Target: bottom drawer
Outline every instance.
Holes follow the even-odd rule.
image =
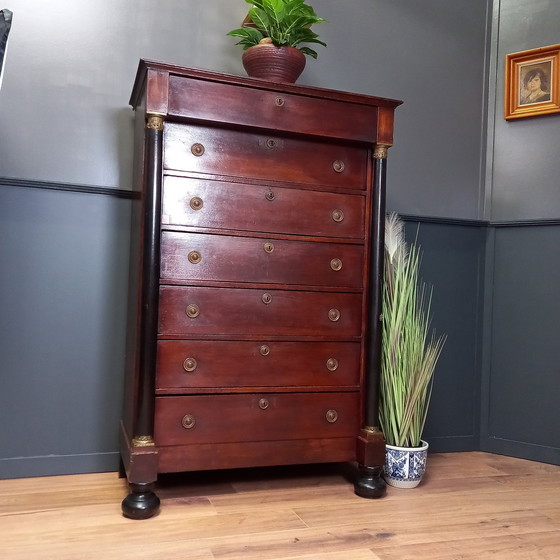
[[[357,435],[360,415],[359,410],[359,392],[348,393],[256,394],[179,396],[156,397],[154,438],[157,446],[220,443],[247,442],[349,437]]]
[[[209,470],[300,464],[355,461],[357,439],[355,433],[351,437],[276,441],[221,443],[198,444],[158,447],[158,472],[164,473]]]

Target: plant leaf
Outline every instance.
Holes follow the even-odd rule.
[[[318,55],[316,51],[308,47],[300,47],[299,50],[304,54],[310,56],[315,59],[317,59]]]
[[[250,47],[256,45],[264,38],[262,34],[258,29],[245,27],[233,30],[227,33],[228,36],[232,36],[237,37],[242,39],[235,45],[243,45],[245,49]]]

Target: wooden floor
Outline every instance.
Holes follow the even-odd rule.
[[[389,489],[386,498],[368,501],[354,495],[347,465],[326,465],[166,476],[160,483],[161,514],[147,521],[132,521],[121,517],[120,502],[127,493],[125,481],[110,473],[0,481],[0,559],[5,560],[101,560],[124,559],[207,560],[285,560],[289,559],[362,560],[549,559],[560,560],[560,467],[482,453],[430,454],[426,479],[416,490]]]

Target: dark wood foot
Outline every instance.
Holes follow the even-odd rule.
[[[144,484],[138,483],[131,483],[130,486],[131,493],[122,501],[122,511],[124,516],[128,518],[137,520],[149,518],[157,514],[159,510],[160,500],[153,491],[154,483],[148,483]]]
[[[381,475],[382,473],[383,467],[369,467],[362,465],[358,465],[358,478],[354,485],[355,492],[358,496],[369,499],[380,498],[384,496],[386,492],[386,484]]]

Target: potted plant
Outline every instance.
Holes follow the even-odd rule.
[[[303,71],[306,62],[305,55],[317,58],[317,51],[301,44],[315,43],[326,46],[311,29],[312,25],[324,22],[304,0],[244,0],[252,5],[241,28],[230,31],[227,35],[241,38],[237,44],[242,45],[244,51],[242,59],[243,65],[249,76],[283,82],[294,83]]]
[[[429,333],[430,323],[431,291],[419,277],[419,271],[421,256],[419,248],[414,244],[408,245],[405,240],[404,225],[401,219],[394,213],[387,216],[385,227],[385,260],[383,292],[382,339],[382,356],[380,386],[379,420],[387,445],[384,477],[390,485],[401,487],[414,487],[418,485],[424,473],[426,463],[428,444],[421,440],[431,395],[435,367],[444,343],[444,338]]]

